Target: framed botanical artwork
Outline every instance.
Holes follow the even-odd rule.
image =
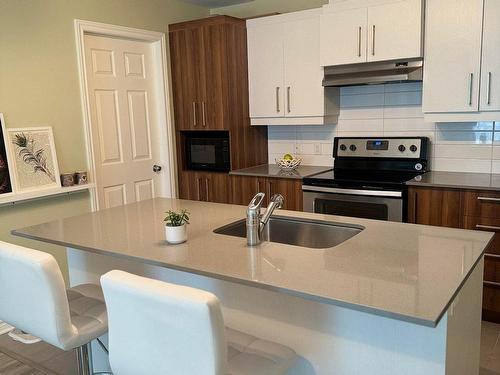
[[[7,138],[10,152],[11,168],[13,173],[14,189],[17,193],[59,187],[61,186],[53,133],[51,127],[34,127],[32,128],[23,128],[7,129]]]
[[[12,170],[10,160],[10,156],[8,150],[8,143],[6,133],[5,123],[4,118],[2,113],[0,113],[0,198],[13,193],[12,178]]]

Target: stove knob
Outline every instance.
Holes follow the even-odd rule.
[[[351,145],[349,146],[351,147],[349,147],[351,151],[354,151],[352,152],[356,151],[357,147],[353,144]]]
[[[406,147],[404,145],[400,145],[398,148],[398,149],[400,152],[404,152],[406,151]]]
[[[340,150],[342,151],[346,151],[347,148],[345,144],[341,144],[340,146]]]
[[[417,147],[416,145],[411,145],[410,147],[410,151],[412,152],[416,152],[418,148]]]

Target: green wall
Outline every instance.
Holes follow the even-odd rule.
[[[264,14],[268,14],[277,12],[284,13],[314,8],[318,8],[327,3],[328,3],[328,0],[254,0],[254,1],[247,3],[219,8],[211,9],[211,14],[224,14],[243,18],[256,16]]]
[[[73,171],[87,168],[81,107],[73,19],[81,19],[165,32],[169,23],[204,17],[209,14],[208,9],[191,5],[177,0],[0,0],[0,112],[4,113],[7,127],[18,127],[48,125],[53,126],[58,157],[61,171]],[[87,192],[74,195],[40,200],[7,207],[0,207],[0,239],[33,247],[54,254],[60,263],[63,273],[67,275],[64,248],[48,246],[35,241],[22,240],[9,234],[11,229],[48,221],[89,211],[90,205]]]

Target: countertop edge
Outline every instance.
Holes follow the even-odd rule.
[[[408,181],[405,183],[407,186],[426,187],[445,188],[461,190],[467,189],[472,190],[498,191],[500,191],[500,187],[483,186],[473,185],[468,185],[470,184],[465,185],[441,183],[424,182],[420,182],[412,180]]]
[[[48,239],[20,232],[14,229],[11,234],[18,237],[35,240],[60,246],[102,255],[133,261],[139,261],[146,264],[167,268],[183,272],[190,273],[243,285],[286,294],[320,303],[346,308],[383,317],[402,321],[432,328],[436,327],[448,309],[450,305],[465,283],[469,278],[470,275],[484,255],[484,250],[481,256],[477,259],[474,265],[457,289],[450,300],[446,305],[444,309],[439,315],[436,320],[418,318],[408,315],[390,312],[375,308],[356,304],[301,292],[268,284],[260,283],[241,279],[227,275],[216,274],[206,271],[184,267],[137,257],[114,253],[112,254],[106,251],[89,247],[66,243],[62,241]]]

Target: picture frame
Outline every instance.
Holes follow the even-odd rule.
[[[7,138],[6,125],[3,113],[0,112],[0,197],[2,198],[7,197],[14,194],[13,172],[12,168],[12,164],[10,158],[9,146]]]
[[[14,189],[15,193],[22,193],[61,187],[60,175],[52,127],[7,128],[7,138],[9,147]]]

